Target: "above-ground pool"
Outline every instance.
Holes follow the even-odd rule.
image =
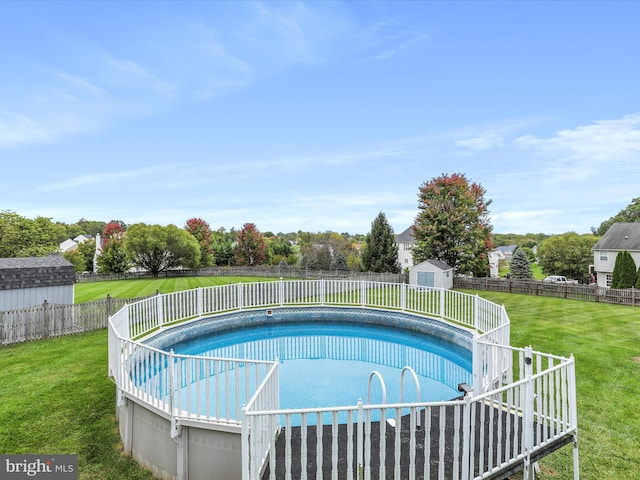
[[[360,400],[369,404],[446,401],[460,396],[459,383],[472,383],[472,356],[469,346],[471,336],[470,332],[444,325],[440,322],[399,312],[384,312],[361,309],[345,309],[325,308],[315,309],[283,308],[274,310],[234,313],[203,319],[187,325],[165,330],[149,340],[148,344],[179,356],[278,362],[279,392],[279,409],[326,408],[356,404]],[[240,421],[240,407],[248,402],[259,383],[248,369],[255,368],[250,362],[227,364],[222,360],[218,366],[201,366],[199,372],[190,367],[190,373],[183,371],[181,384],[167,390],[164,368],[147,369],[138,381],[153,383],[157,396],[167,400],[171,390],[181,405],[191,405],[192,411],[216,398],[215,412],[231,421]],[[206,387],[193,394],[194,375],[208,378]],[[234,391],[233,400],[214,392]]]
[[[211,287],[159,295],[127,305],[109,318],[109,375],[116,384],[116,412],[124,451],[159,477],[168,480],[250,479],[307,478],[478,478],[523,470],[528,477],[533,462],[564,445],[574,444],[574,473],[578,472],[574,360],[509,346],[510,322],[504,308],[475,295],[411,285],[349,280],[282,280]]]
[[[471,353],[466,349],[428,334],[377,325],[327,322],[305,322],[301,321],[283,324],[271,324],[212,333],[180,342],[169,347],[177,354],[227,358],[279,361],[280,408],[318,408],[355,404],[360,399],[371,404],[400,402],[400,382],[403,375],[403,395],[405,401],[418,401],[415,377],[419,382],[421,401],[438,401],[449,400],[460,395],[457,389],[459,382],[471,383]],[[416,372],[416,377],[408,373],[402,374],[402,368],[409,365]],[[387,394],[384,400],[380,377],[383,381]]]

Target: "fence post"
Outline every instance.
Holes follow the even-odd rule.
[[[478,331],[479,327],[479,295],[475,294],[474,298],[473,313],[473,321],[475,330]],[[484,331],[488,330],[485,328],[483,328]]]
[[[237,284],[237,290],[238,308],[240,310],[242,310],[243,306],[243,285],[241,282]]]
[[[284,286],[283,277],[280,277],[279,286],[279,290],[278,292],[279,296],[279,300],[280,306],[283,306],[284,304]]]
[[[357,405],[358,409],[357,428],[357,478],[361,479],[361,472],[364,467],[364,454],[363,450],[364,444],[364,427],[363,423],[364,419],[364,412],[362,399],[359,399]]]
[[[49,337],[50,330],[49,326],[50,318],[49,305],[46,299],[45,298],[43,305],[43,327],[42,334],[44,339],[50,338]]]
[[[163,326],[163,318],[164,320],[163,310],[162,297],[159,292],[160,291],[156,290],[156,310],[158,326],[161,327]]]
[[[445,291],[442,287],[439,289],[440,295],[440,310],[439,314],[440,318],[444,318],[445,314]]]
[[[196,303],[197,313],[200,318],[203,314],[204,309],[203,294],[203,289],[200,287],[196,287]]]
[[[476,332],[473,332],[472,345],[472,361],[473,387],[476,394],[484,393],[483,378],[483,366],[484,362],[483,355],[483,349],[478,339],[480,333]]]
[[[524,362],[524,372],[525,376],[524,393],[523,418],[522,438],[523,452],[525,456],[524,461],[523,478],[526,480],[532,480],[534,477],[534,469],[530,462],[530,456],[533,448],[534,434],[534,423],[533,419],[534,403],[534,391],[532,378],[533,372],[533,355],[532,346],[525,347]]]
[[[107,294],[107,296],[105,300],[105,307],[106,311],[107,319],[111,316],[112,312],[112,300],[109,294]]]

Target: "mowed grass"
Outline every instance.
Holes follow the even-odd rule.
[[[512,345],[521,347],[532,345],[535,350],[565,356],[572,354],[576,357],[581,478],[588,480],[637,479],[640,462],[640,410],[637,405],[640,399],[640,309],[629,307],[542,297],[471,291],[505,306],[512,322]],[[77,453],[79,457],[81,479],[151,479],[151,475],[130,459],[121,454],[120,439],[115,418],[115,387],[107,377],[107,330],[86,334],[0,348],[0,453]],[[170,283],[153,283],[182,280],[174,283],[179,289],[212,284],[258,281],[254,278],[204,277],[191,279],[134,280],[76,285],[76,295],[85,295],[92,300],[112,296],[134,297],[168,291]],[[544,480],[573,479],[572,448],[566,447],[541,461],[542,472],[536,478]]]
[[[79,478],[83,480],[152,479],[152,475],[130,458],[121,454],[120,438],[115,420],[115,387],[107,377],[107,330],[102,330],[89,333],[11,346],[0,347],[0,454],[79,454]]]
[[[202,287],[207,287],[242,282],[277,281],[272,277],[268,278],[254,277],[230,277],[213,276],[209,277],[189,277],[142,279],[120,280],[97,282],[75,283],[75,303],[84,303],[102,299],[109,295],[116,298],[135,298],[148,296],[157,293],[168,293]]]
[[[639,479],[640,458],[640,308],[534,296],[479,291],[473,292],[498,304],[504,304],[511,321],[511,344],[518,347],[532,346],[535,350],[567,357],[573,354],[576,364],[580,466],[582,479]],[[572,448],[565,448],[543,459],[543,473],[537,479],[572,479]]]

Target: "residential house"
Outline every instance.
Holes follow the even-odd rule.
[[[413,226],[411,226],[396,236],[396,242],[398,249],[398,259],[402,270],[411,268],[414,264],[412,249],[415,243],[415,238],[413,235]]]
[[[614,223],[593,247],[594,262],[591,273],[595,274],[598,286],[607,287],[611,287],[612,276],[618,252],[626,250],[630,253],[637,267],[640,267],[640,222],[633,223]]]
[[[84,235],[80,235],[72,239],[68,239],[63,242],[59,244],[60,251],[63,253],[71,251],[76,250],[79,244],[83,243],[91,239],[91,237]]]
[[[500,246],[489,252],[488,259],[489,260],[490,274],[491,277],[499,277],[499,269],[501,263],[508,264],[511,260],[516,249],[517,249],[517,245],[509,245],[505,246]]]

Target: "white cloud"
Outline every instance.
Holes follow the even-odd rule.
[[[484,134],[470,138],[456,141],[455,146],[464,147],[474,151],[479,151],[488,150],[496,148],[504,148],[505,144],[503,136],[495,132],[486,132]]]
[[[43,185],[36,190],[46,192],[78,188],[99,184],[108,186],[110,182],[134,179],[160,173],[166,174],[176,167],[169,165],[158,166],[129,170],[110,172],[99,172],[72,177],[62,182],[56,182]]]
[[[589,125],[559,131],[553,136],[545,138],[528,135],[517,138],[513,144],[520,149],[535,152],[552,163],[546,165],[557,180],[599,177],[606,179],[606,175],[617,175],[621,173],[628,175],[640,173],[640,165],[638,159],[640,152],[640,114],[632,114],[620,119],[597,121]]]

